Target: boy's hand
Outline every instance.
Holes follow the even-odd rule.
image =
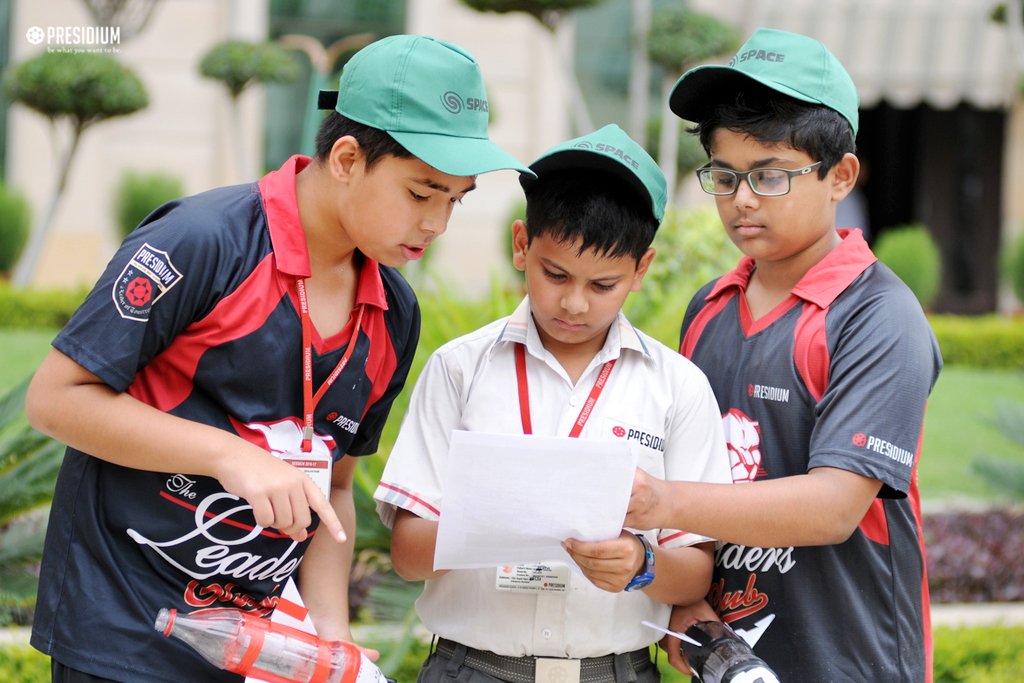
[[[667,512],[664,508],[664,502],[668,498],[663,492],[666,483],[662,480],[651,476],[639,467],[635,469],[634,480],[623,526],[639,530],[656,529],[675,526],[670,523],[662,523]]]
[[[667,629],[679,633],[683,633],[694,624],[700,621],[714,620],[719,621],[718,617],[706,601],[701,601],[687,605],[679,605],[673,606],[669,623]],[[680,639],[666,634],[658,644],[661,648],[666,651],[669,663],[675,668],[685,674],[695,675],[682,653]]]
[[[619,537],[612,540],[597,542],[587,542],[571,539],[563,541],[562,546],[567,551],[583,573],[596,587],[609,592],[620,592],[637,574],[639,569],[644,566],[645,548],[633,533],[622,531]]]
[[[253,446],[258,452],[256,458],[247,454],[242,465],[238,464],[240,459],[232,459],[217,477],[227,491],[244,499],[252,507],[256,523],[265,528],[275,528],[299,543],[306,540],[312,520],[311,511],[315,511],[331,537],[339,542],[344,542],[346,536],[342,525],[333,508],[313,480],[300,470],[257,447]]]

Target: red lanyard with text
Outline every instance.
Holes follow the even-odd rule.
[[[317,391],[313,393],[311,323],[305,286],[305,280],[300,278],[295,282],[299,301],[302,333],[303,387],[304,428],[302,435],[302,451],[308,453],[312,451],[312,442],[315,407],[346,366],[357,344],[364,307],[357,304],[357,314],[347,347],[338,364]]]
[[[526,370],[526,363],[525,344],[516,343],[515,354],[515,359],[521,419],[524,434],[532,434],[532,423],[530,415],[529,395]],[[579,414],[569,434],[570,439],[578,437],[592,412],[593,408],[604,388],[617,359],[613,359],[608,361],[603,365],[586,401]]]

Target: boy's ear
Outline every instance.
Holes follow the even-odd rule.
[[[656,253],[655,249],[651,247],[643,254],[638,263],[630,289],[630,291],[637,291],[641,288],[642,282]]]
[[[516,219],[511,226],[512,234],[512,264],[518,270],[525,271],[526,267],[526,254],[529,241],[525,222],[520,219]]]
[[[363,160],[365,156],[358,141],[353,136],[347,135],[337,139],[331,149],[327,159],[328,167],[332,176],[337,180],[344,182],[350,178],[357,163]]]
[[[832,200],[837,203],[846,197],[855,187],[860,170],[860,162],[856,155],[847,152],[832,169]]]

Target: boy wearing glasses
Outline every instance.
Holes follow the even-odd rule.
[[[759,28],[727,66],[705,66],[688,71],[675,86],[669,105],[678,116],[692,122],[711,161],[697,172],[703,189],[714,196],[726,232],[745,255],[735,269],[707,285],[692,298],[681,328],[681,351],[708,375],[719,402],[737,486],[655,480],[638,471],[625,524],[636,528],[669,526],[720,539],[709,603],[674,610],[672,626],[681,631],[697,620],[717,617],[758,640],[754,650],[786,681],[923,681],[932,679],[929,603],[916,471],[926,400],[942,366],[939,350],[923,312],[909,289],[871,253],[859,230],[836,230],[835,207],[854,187],[860,166],[855,151],[859,98],[850,76],[820,42],[793,33]],[[671,663],[685,671],[677,639],[665,640]]]

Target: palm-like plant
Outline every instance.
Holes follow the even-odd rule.
[[[63,447],[57,442],[33,430],[24,419],[23,407],[28,384],[27,380],[0,399],[0,611],[18,616],[27,612],[34,602],[38,585],[37,568],[42,555],[45,524],[45,512],[52,498],[57,474],[63,457]]]

